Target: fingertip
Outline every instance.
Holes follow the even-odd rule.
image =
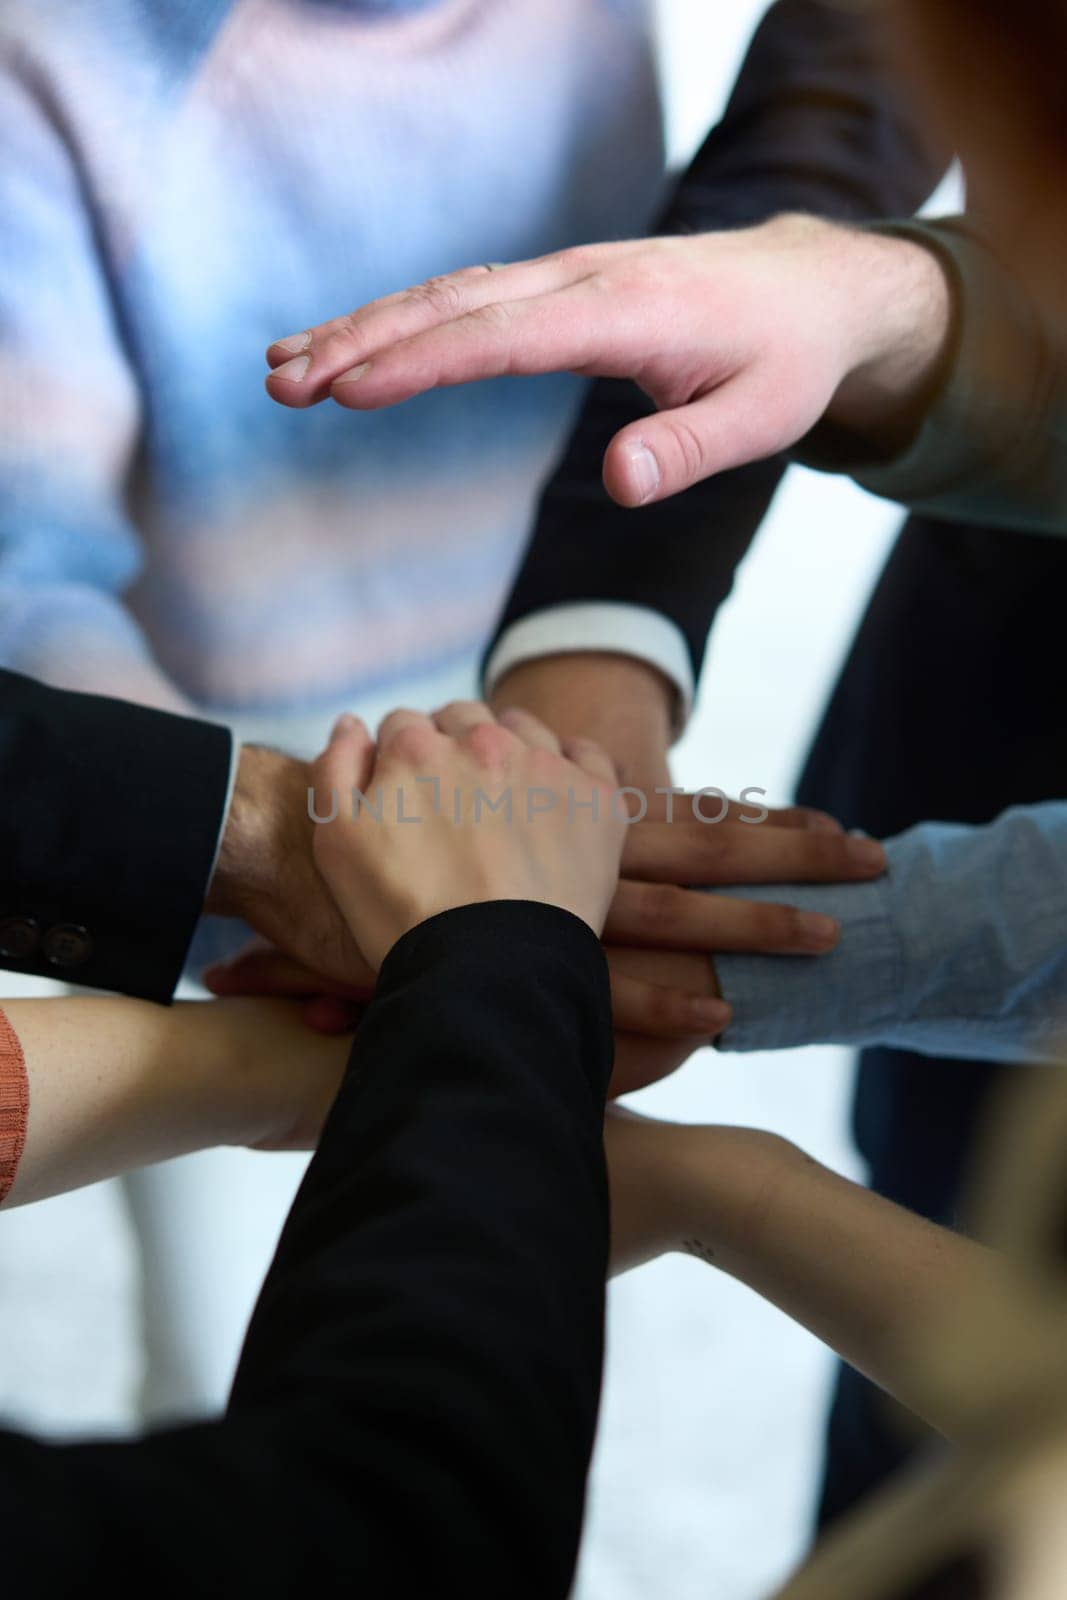
[[[732,1018],[733,1012],[729,1003],[719,998],[701,997],[691,1001],[691,1008],[696,1031],[702,1034],[706,1033],[713,1037],[725,1030]]]
[[[314,385],[307,385],[302,375],[286,374],[285,368],[297,363],[284,362],[274,371],[268,373],[264,380],[266,391],[273,400],[292,409],[305,409],[316,403],[320,397],[316,392]],[[305,372],[308,357],[297,358],[305,364]]]
[[[888,859],[884,848],[880,842],[862,835],[855,834],[849,836],[845,844],[845,848],[848,861],[857,872],[863,875],[878,876],[887,869]]]
[[[353,1032],[357,1026],[360,1008],[356,1003],[329,996],[319,996],[308,1001],[301,1008],[302,1020],[311,1031],[327,1036],[335,1036]]]
[[[801,912],[796,915],[800,947],[804,953],[822,954],[831,952],[840,941],[842,926],[839,919],[822,913],[808,912]]]
[[[732,1006],[724,1001],[720,1003],[721,1008],[720,1021],[712,1027],[709,1037],[713,1040],[721,1036],[732,1024],[734,1015]]]
[[[604,782],[618,784],[619,776],[615,761],[602,745],[590,738],[581,736],[571,736],[561,743],[561,753],[590,776]]]

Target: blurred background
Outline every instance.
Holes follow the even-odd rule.
[[[608,1367],[602,1426],[590,1491],[590,1520],[577,1591],[579,1600],[704,1600],[757,1600],[789,1569],[805,1547],[818,1478],[830,1361],[811,1337],[700,1262],[672,1258],[620,1281],[610,1291]],[[716,626],[697,712],[677,753],[676,781],[686,786],[761,787],[772,804],[787,801],[804,751],[898,522],[898,513],[842,482],[793,470]],[[140,1365],[135,1330],[139,1285],[122,1236],[126,1217],[111,1185],[6,1215],[0,1267],[0,1304],[31,1300],[35,1313],[10,1327],[0,1317],[0,1415],[66,1431],[123,1426],[133,1415]],[[730,1059],[705,1050],[669,1081],[638,1097],[641,1109],[680,1120],[751,1124],[778,1130],[842,1172],[858,1172],[845,1125],[851,1058],[832,1049]],[[716,116],[763,5],[755,0],[658,0],[671,162],[684,163]],[[53,1248],[57,1232],[64,1240],[62,1261]]]

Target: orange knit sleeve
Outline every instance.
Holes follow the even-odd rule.
[[[5,1200],[13,1184],[25,1143],[29,1108],[29,1084],[22,1047],[5,1013],[0,1008],[0,1205]]]

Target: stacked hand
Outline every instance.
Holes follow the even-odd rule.
[[[342,717],[314,770],[315,790],[337,798],[337,816],[316,828],[314,859],[368,962],[377,971],[392,945],[415,925],[442,912],[468,904],[505,899],[540,901],[570,911],[599,934],[616,888],[625,824],[612,804],[616,778],[610,758],[591,741],[569,740],[564,749],[554,734],[530,714],[518,710],[499,721],[484,704],[456,703],[433,716],[396,710],[382,723],[376,745],[359,719]],[[382,817],[351,797],[371,797],[372,806],[380,793]]]
[[[831,919],[809,917],[789,907],[700,892],[684,885],[865,880],[879,874],[885,862],[879,845],[849,838],[829,818],[799,809],[772,814],[761,824],[743,820],[753,808],[737,806],[718,825],[695,821],[687,799],[650,795],[650,818],[617,828],[623,853],[621,881],[614,870],[600,913],[583,912],[574,896],[583,893],[587,810],[539,812],[527,829],[522,789],[601,790],[601,816],[610,820],[615,769],[586,743],[564,739],[563,749],[596,767],[576,779],[554,735],[534,716],[460,703],[431,718],[404,711],[385,720],[377,751],[362,724],[345,718],[314,769],[266,751],[246,751],[220,866],[226,893],[216,886],[212,906],[245,916],[269,942],[206,975],[215,994],[295,995],[308,1001],[307,1020],[319,1029],[338,1031],[355,1025],[356,1006],[373,988],[376,968],[399,923],[434,914],[461,890],[467,901],[498,897],[551,898],[602,927],[610,964],[617,1033],[615,1095],[664,1077],[730,1021],[730,1006],[719,997],[711,955],[728,949],[814,956],[833,947],[839,930]],[[490,794],[506,785],[513,790],[513,823],[485,806],[468,842],[452,820],[453,792]],[[363,810],[353,825],[349,799],[354,788],[371,799],[382,787],[383,822]],[[335,822],[314,824],[307,813],[308,788],[315,790],[317,815],[328,815],[332,790],[343,808]],[[425,817],[421,824],[395,823],[397,791],[405,796],[402,815]],[[442,815],[433,815],[432,801],[435,776]]]

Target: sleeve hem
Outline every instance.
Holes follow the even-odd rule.
[[[20,1041],[4,1012],[0,1009],[0,1206],[4,1203],[12,1189],[25,1146],[29,1111],[29,1086],[24,1054]]]
[[[674,737],[680,737],[691,714],[695,685],[688,644],[679,626],[664,614],[644,606],[606,601],[559,604],[533,613],[508,626],[494,645],[483,674],[485,692],[490,695],[501,678],[513,668],[527,661],[558,654],[603,652],[627,655],[657,668],[676,689],[672,721]]]

